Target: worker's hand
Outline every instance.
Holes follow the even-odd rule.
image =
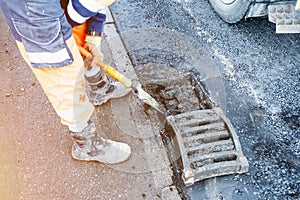
[[[83,24],[78,26],[74,26],[72,29],[72,33],[81,54],[84,58],[84,63],[85,67],[91,67],[95,65],[98,61],[102,61],[103,57],[103,55],[100,50],[101,38],[100,36],[94,36],[86,35],[86,23]],[[89,57],[85,57],[84,49],[88,51],[93,56]]]
[[[102,61],[104,56],[102,52],[101,51],[100,45],[101,43],[101,36],[93,36],[87,35],[85,39],[85,43],[84,48],[91,53],[93,57],[91,58],[86,58],[85,61],[85,67],[92,67],[96,65],[98,63],[96,62]]]

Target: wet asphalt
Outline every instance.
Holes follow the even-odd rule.
[[[229,25],[222,21],[214,12],[208,1],[152,0],[135,1],[131,0],[120,0],[111,7],[119,31],[122,35],[133,63],[137,66],[149,63],[155,63],[159,66],[166,66],[173,67],[181,71],[191,71],[196,74],[200,82],[204,84],[212,95],[212,99],[221,107],[233,124],[240,139],[244,154],[248,159],[250,168],[247,174],[227,176],[198,183],[189,188],[182,187],[182,198],[187,199],[300,199],[300,99],[300,34],[275,34],[275,25],[271,23],[265,18],[249,19],[233,25]],[[216,188],[213,195],[207,193],[207,187],[212,185]],[[137,38],[144,37],[143,43]],[[180,41],[189,41],[184,44]]]

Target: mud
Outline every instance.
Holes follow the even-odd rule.
[[[208,96],[203,92],[203,90],[193,75],[194,74],[189,73],[179,72],[175,69],[167,66],[160,66],[159,68],[153,64],[141,65],[144,67],[137,67],[137,73],[139,77],[143,77],[141,81],[148,93],[164,106],[167,111],[167,115],[174,115],[194,110],[201,109],[207,109],[212,107],[212,103]]]

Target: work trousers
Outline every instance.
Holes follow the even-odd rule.
[[[68,126],[69,130],[73,132],[80,132],[88,125],[88,121],[91,117],[94,111],[94,106],[90,102],[86,93],[86,88],[84,74],[84,64],[73,36],[66,41],[66,43],[72,54],[75,61],[71,64],[66,66],[55,68],[33,68],[30,62],[26,51],[24,46],[22,42],[17,41],[18,47],[23,57],[32,70],[44,91],[51,103],[57,114],[61,119],[61,123]]]

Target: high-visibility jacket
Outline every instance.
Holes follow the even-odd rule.
[[[86,21],[87,32],[96,35],[101,33],[103,23],[105,20],[105,14],[101,13],[102,6],[94,0],[70,0],[66,8],[66,14],[64,13],[59,0],[42,0],[38,1],[12,0],[5,1],[1,1],[0,8],[5,17],[8,24],[15,39],[23,43],[28,55],[31,65],[35,68],[52,68],[65,66],[71,64],[73,61],[73,56],[65,43],[72,35],[72,26],[81,24]]]

